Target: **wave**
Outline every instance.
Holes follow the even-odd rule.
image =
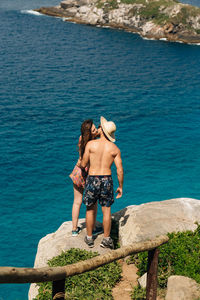
[[[200,43],[188,43],[188,45],[191,45],[200,46]]]
[[[167,38],[161,38],[158,40],[163,41],[168,41]]]
[[[40,16],[44,15],[36,11],[32,10],[21,10],[21,13],[24,14],[30,14],[39,16],[42,15]]]
[[[63,19],[62,20],[62,21],[66,21],[71,19],[71,17],[61,17],[63,18],[60,17],[56,17],[59,18]]]
[[[158,40],[154,38],[150,38],[140,35],[142,38],[142,39],[146,40],[150,40],[154,41]]]
[[[174,42],[182,44],[185,42],[177,40],[175,41],[171,41],[166,38],[160,38],[159,41],[160,41],[169,42]],[[147,40],[158,41],[158,39],[152,38],[148,38],[141,35],[140,36],[145,40]],[[185,43],[185,44],[198,46],[200,46],[200,43]]]

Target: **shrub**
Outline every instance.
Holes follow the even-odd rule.
[[[82,299],[112,299],[112,289],[116,283],[121,277],[121,268],[118,262],[113,262],[95,270],[78,275],[66,278],[65,283],[65,296],[67,300],[71,299],[75,300]],[[89,252],[85,250],[77,249],[73,248],[65,252],[62,252],[62,254],[49,260],[48,264],[50,267],[59,266],[63,266],[97,256],[99,254],[96,252]],[[52,286],[51,282],[39,283],[39,293],[35,300],[47,300],[51,299],[52,290]]]
[[[138,286],[134,288],[132,293],[131,294],[131,299],[136,300],[145,300],[146,298],[146,289],[144,289],[139,286]]]
[[[200,257],[200,224],[194,232],[190,231],[174,233],[168,234],[170,239],[168,243],[160,247],[159,261],[158,270],[158,282],[160,288],[165,288],[167,285],[167,280],[169,276],[174,275],[179,275],[186,276],[192,278],[197,282],[200,283],[200,263],[199,265]],[[147,268],[147,252],[143,252],[138,254],[131,257],[131,260],[135,263],[139,270],[137,275],[142,276],[146,272]]]

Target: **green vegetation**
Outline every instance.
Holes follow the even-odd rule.
[[[121,3],[130,4],[137,4],[146,5],[146,3],[147,5],[146,0],[121,0]]]
[[[188,23],[188,19],[190,17],[195,17],[199,15],[200,15],[200,8],[196,8],[191,6],[192,7],[182,7],[180,11],[177,15],[172,18],[171,17],[171,22],[176,25],[182,24],[186,25],[188,24],[188,28],[189,30],[190,26]]]
[[[144,289],[139,286],[138,286],[134,288],[131,294],[131,299],[136,300],[145,300],[146,298],[146,289]]]
[[[151,21],[155,23],[155,24],[164,25],[168,23],[171,23],[175,25],[183,25],[185,29],[191,29],[191,26],[189,20],[190,17],[195,17],[200,15],[200,8],[188,5],[187,7],[183,6],[179,12],[174,16],[170,17],[168,12],[165,10],[174,6],[178,3],[181,3],[177,0],[148,0],[150,1],[142,0],[122,0],[119,2],[126,4],[131,4],[134,6],[130,9],[129,14],[130,16],[139,15],[142,20]],[[115,9],[119,7],[117,0],[107,0],[106,2],[103,0],[98,0],[97,5],[98,8],[102,8],[105,12],[109,12],[110,10]],[[196,30],[197,34],[199,32]]]
[[[170,239],[168,243],[160,247],[159,261],[158,274],[158,281],[160,289],[166,288],[167,284],[167,280],[169,276],[174,275],[180,275],[190,277],[200,284],[200,267],[199,263],[200,257],[200,224],[194,232],[189,231],[185,232],[168,234]],[[147,268],[147,252],[143,252],[136,255],[132,256],[129,262],[130,263],[131,261],[135,263],[139,270],[137,275],[142,276],[146,272]],[[145,292],[141,288],[137,287],[133,292],[132,297],[136,300],[142,300],[146,298],[142,296]]]
[[[66,299],[70,300],[81,300],[86,299],[90,300],[97,299],[112,299],[112,288],[115,286],[116,282],[120,280],[121,276],[121,267],[117,262],[113,262],[97,269],[92,271],[70,277],[67,278],[65,282],[65,295]],[[48,265],[52,267],[55,266],[62,266],[70,264],[97,256],[99,253],[89,252],[85,250],[77,249],[71,249],[48,261]],[[39,293],[35,300],[47,300],[51,299],[52,287],[51,282],[47,282],[39,284]]]
[[[200,224],[194,232],[190,231],[174,233],[168,234],[169,238],[169,242],[160,247],[158,274],[158,280],[159,288],[162,293],[166,289],[168,277],[172,275],[180,275],[190,277],[200,284],[200,267],[199,263],[200,257]],[[89,299],[87,300],[99,299],[112,299],[112,289],[121,277],[121,266],[116,262],[114,262],[89,272],[67,278],[65,282],[66,299],[80,300]],[[48,262],[48,266],[63,266],[97,256],[98,253],[89,252],[85,250],[77,249],[71,249],[66,252],[62,252],[62,254],[52,259]],[[147,271],[147,252],[143,252],[130,257],[128,263],[135,263],[139,270],[137,275],[141,276]],[[52,287],[51,282],[39,284],[39,293],[35,300],[47,300],[51,299]],[[146,296],[146,291],[140,287],[138,285],[133,291],[131,295],[132,299],[137,300],[145,300]],[[115,246],[118,246],[118,222],[112,222],[112,236],[115,242]]]
[[[169,16],[165,11],[165,9],[175,5],[175,4],[179,3],[178,1],[174,0],[163,0],[151,1],[147,2],[144,0],[120,0],[124,3],[131,4],[141,4],[143,5],[133,10],[133,15],[138,14],[139,14],[142,19],[152,21],[157,24],[165,24],[170,21],[171,21]]]
[[[103,8],[105,13],[109,13],[108,12],[113,9],[117,9],[119,7],[117,1],[115,0],[110,0],[106,2],[103,1],[103,2],[100,0],[98,0],[97,4],[97,8]]]
[[[140,13],[141,16],[145,19],[150,19],[158,23],[162,23],[169,20],[169,16],[161,11],[160,8],[163,4],[165,8],[169,6],[173,4],[172,3],[171,1],[167,2],[163,0],[159,0],[161,1],[154,2],[150,2],[143,8],[141,8]]]

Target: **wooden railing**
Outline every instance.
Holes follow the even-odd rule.
[[[157,278],[158,260],[159,250],[157,247],[167,242],[170,239],[166,236],[161,236],[154,239],[154,240],[137,243],[132,245],[124,246],[118,249],[109,251],[109,252],[103,255],[100,255],[90,259],[73,264],[68,265],[61,267],[26,268],[4,267],[0,267],[0,283],[36,283],[43,282],[52,281],[52,299],[63,300],[65,299],[65,278],[86,272],[97,268],[101,266],[122,258],[126,257],[129,255],[138,253],[148,251],[147,281],[146,296],[146,300],[156,300],[157,290]]]

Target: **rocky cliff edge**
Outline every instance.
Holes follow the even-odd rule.
[[[123,29],[130,32],[139,33],[142,37],[159,40],[176,41],[194,44],[200,44],[200,8],[186,4],[182,4],[175,0],[65,0],[55,7],[42,7],[35,10],[41,13],[52,16],[61,17],[66,21],[68,21],[96,26],[110,27],[114,28]]]
[[[197,227],[196,223],[200,223],[200,201],[195,199],[185,198],[179,198],[158,202],[154,202],[137,205],[129,206],[113,214],[112,217],[115,225],[118,224],[119,232],[118,231],[120,245],[123,246],[134,243],[152,239],[160,235],[166,234],[170,232],[174,232],[190,230],[194,231]],[[71,248],[79,248],[89,250],[96,251],[102,254],[110,250],[99,247],[102,239],[103,235],[99,235],[95,241],[95,247],[91,249],[84,242],[84,237],[86,233],[85,224],[85,219],[80,219],[79,224],[83,230],[77,237],[71,237],[72,222],[65,222],[60,226],[56,232],[49,234],[40,240],[37,251],[34,267],[42,267],[47,266],[48,260]],[[29,300],[33,299],[37,294],[37,288],[35,284],[32,284],[29,293]]]

